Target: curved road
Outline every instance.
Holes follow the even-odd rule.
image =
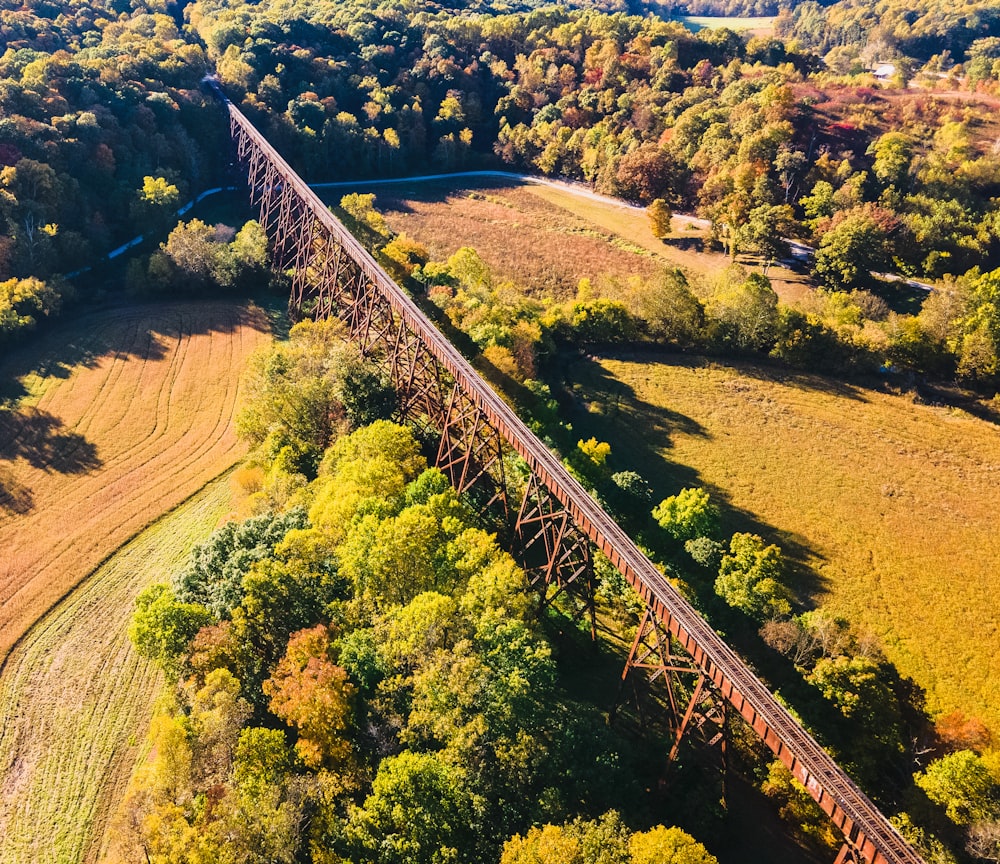
[[[462,178],[504,179],[550,187],[578,197],[633,211],[643,212],[646,207],[593,191],[589,186],[582,182],[552,179],[527,174],[494,170],[476,170],[469,171],[418,175],[403,177],[327,182],[308,184],[312,190],[365,187],[420,182],[429,182]],[[789,264],[800,264],[809,261],[815,253],[815,248],[796,240],[788,240],[790,258],[780,263]],[[893,273],[881,273],[873,271],[872,275],[885,281],[902,283],[910,287],[929,292],[935,290],[934,285]],[[213,187],[204,191],[177,211],[177,216],[182,216],[206,198],[224,191],[237,191],[237,187]],[[110,261],[145,241],[144,235],[139,235],[109,252],[106,258]],[[703,229],[711,227],[711,220],[685,213],[675,213],[674,217]],[[67,274],[67,278],[73,278],[89,271],[91,266]]]

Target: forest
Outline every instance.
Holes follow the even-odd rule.
[[[711,285],[681,271],[581,285],[576,297],[553,301],[491,273],[472,248],[435,262],[420,244],[391,231],[366,195],[345,196],[338,212],[407,288],[447,323],[569,466],[718,627],[763,643],[786,673],[789,702],[929,862],[1000,860],[1000,762],[977,718],[927,718],[878,651],[846,622],[803,607],[787,581],[780,549],[754,533],[720,534],[717,507],[703,489],[685,488],[657,502],[641,474],[607,470],[608,443],[576,439],[559,417],[551,375],[561,355],[625,345],[757,358],[843,377],[886,373],[915,386],[965,387],[989,404],[1000,380],[1000,13],[987,3],[758,2],[518,4],[310,3],[305,0],[69,3],[0,3],[0,343],[5,350],[75,303],[107,296],[99,277],[75,275],[139,232],[153,239],[122,276],[130,297],[253,293],[268,281],[265,236],[254,221],[237,230],[177,219],[176,210],[203,189],[236,182],[222,112],[200,83],[208,71],[310,182],[497,166],[575,181],[649,208],[652,229],[676,212],[710,219],[709,243],[733,262]],[[253,451],[237,477],[244,494],[240,519],[222,526],[175,578],[140,595],[131,632],[137,649],[163,667],[169,686],[115,832],[122,859],[155,862],[712,862],[718,791],[703,782],[693,801],[657,788],[658,755],[617,727],[574,684],[566,663],[575,634],[559,611],[538,619],[521,570],[427,460],[430,443],[392,422],[392,388],[328,324],[302,324],[248,369],[240,434]],[[734,729],[735,760],[812,850],[834,843],[832,829],[792,777]],[[790,239],[812,246],[810,301],[780,303],[766,273],[789,254]],[[773,35],[744,36],[726,28],[691,31],[669,14],[776,15]],[[607,562],[597,561],[602,606],[624,634],[635,626],[634,598]],[[914,309],[883,274],[928,280],[935,287]],[[889,90],[872,76],[874,62],[894,64]]]

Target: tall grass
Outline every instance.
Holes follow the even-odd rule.
[[[0,681],[0,714],[5,718],[0,737],[0,864],[97,861],[105,839],[105,830],[134,767],[159,685],[160,671],[135,653],[127,637],[127,625],[137,594],[150,583],[165,581],[184,564],[193,546],[205,538],[227,512],[230,500],[228,479],[220,477],[124,546],[32,628],[8,657]]]
[[[644,473],[661,497],[688,485],[703,485],[726,507],[726,532],[753,530],[783,545],[796,564],[793,586],[805,604],[819,603],[875,636],[892,663],[924,690],[932,715],[958,710],[983,719],[996,735],[1000,730],[1000,557],[995,540],[1000,533],[997,486],[1000,475],[1000,430],[991,423],[956,410],[915,403],[913,398],[745,364],[719,364],[666,355],[660,358],[612,359],[577,364],[570,372],[583,410],[573,420],[580,437],[594,435],[611,443],[615,470],[630,468]]]

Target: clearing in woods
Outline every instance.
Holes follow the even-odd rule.
[[[452,180],[390,184],[369,187],[376,193],[376,205],[385,215],[391,228],[425,244],[435,260],[443,260],[462,246],[474,247],[499,280],[512,280],[534,296],[563,300],[575,295],[580,280],[620,279],[634,275],[650,278],[664,267],[681,267],[693,282],[712,280],[732,262],[723,252],[702,252],[706,230],[685,217],[674,216],[671,235],[662,241],[652,234],[644,208],[578,196],[568,190],[518,181],[476,181],[458,176]],[[788,304],[797,301],[808,289],[807,277],[776,265],[767,273],[779,297]],[[336,203],[350,188],[322,191],[327,203]],[[357,191],[368,191],[361,182]]]
[[[638,469],[653,485],[658,500],[686,486],[703,485],[725,507],[724,531],[754,531],[782,545],[797,565],[792,588],[875,635],[898,670],[925,689],[931,715],[960,711],[979,718],[1000,735],[1000,654],[996,650],[1000,620],[1000,562],[996,544],[1000,523],[995,497],[1000,473],[1000,437],[997,426],[958,410],[915,403],[911,398],[842,384],[821,377],[747,364],[713,362],[676,355],[645,355],[640,359],[581,360],[568,370],[581,408],[572,424],[583,439],[593,435],[612,444],[613,470]]]
[[[184,565],[194,544],[203,541],[230,509],[229,479],[222,477],[212,483],[124,546],[30,630],[8,657],[0,683],[0,713],[6,719],[0,734],[0,838],[0,864],[20,864],[69,861],[90,864],[103,859],[108,843],[107,828],[139,757],[161,676],[157,667],[136,655],[126,634],[136,595],[149,584],[166,581]]]
[[[61,324],[43,338],[0,363],[0,385],[10,391],[0,403],[0,662],[29,627],[118,547],[235,463],[241,451],[232,426],[239,376],[248,355],[271,336],[267,315],[255,306],[188,302],[110,309]]]
[[[798,590],[877,636],[891,661],[926,691],[928,707],[934,715],[959,710],[979,718],[1000,735],[1000,600],[996,487],[1000,469],[1000,437],[997,426],[959,411],[917,404],[907,398],[769,367],[716,363],[674,356],[661,361],[645,354],[641,360],[576,364],[568,373],[584,401],[604,412],[572,418],[576,432],[610,442],[616,470],[635,469],[649,478],[661,498],[689,485],[703,485],[728,505],[727,530],[755,531],[781,543],[798,567]],[[730,262],[724,254],[700,252],[702,230],[677,217],[666,243],[653,238],[643,211],[580,198],[555,188],[515,184],[472,188],[453,184],[378,187],[378,200],[391,226],[426,244],[437,259],[466,244],[475,247],[498,277],[566,296],[582,276],[645,274],[664,263],[682,267],[692,279],[709,279]],[[793,304],[809,290],[806,278],[776,267],[769,274],[782,301]]]

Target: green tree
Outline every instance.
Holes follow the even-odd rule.
[[[907,183],[907,176],[913,156],[913,143],[909,136],[899,132],[887,132],[869,146],[867,153],[873,156],[872,171],[884,190],[890,193],[890,198],[897,197],[906,191]]]
[[[243,725],[250,717],[252,710],[248,702],[240,696],[241,684],[228,669],[213,669],[206,677],[204,684],[196,691],[192,700],[189,718],[195,743],[194,751],[199,770],[199,781],[206,786],[226,782],[231,769],[238,736]]]
[[[291,556],[288,560],[265,559],[251,566],[243,581],[243,599],[232,615],[232,635],[241,678],[247,690],[248,698],[256,698],[258,706],[263,702],[259,696],[261,683],[286,650],[291,633],[314,626],[325,617],[325,611],[330,603],[343,597],[343,587],[333,561],[326,559],[320,561],[314,570],[310,563]]]
[[[165,228],[174,215],[180,199],[180,193],[178,187],[163,177],[155,177],[148,175],[143,178],[143,185],[137,192],[138,214],[139,218],[151,229]]]
[[[174,578],[174,588],[177,598],[183,603],[196,603],[208,609],[218,619],[229,618],[233,609],[243,601],[243,580],[253,564],[273,555],[275,547],[292,528],[304,528],[307,523],[305,513],[300,507],[283,514],[267,514],[240,522],[228,522],[214,532],[208,540],[194,548],[191,554],[188,566]]]
[[[175,274],[175,283],[184,290],[192,292],[204,291],[212,284],[218,260],[221,238],[216,228],[198,219],[193,219],[188,222],[180,222],[170,233],[165,244],[161,244],[161,249],[172,263]]]
[[[581,840],[577,833],[562,826],[548,824],[541,827],[533,827],[523,836],[517,834],[505,843],[499,864],[583,864]]]
[[[192,639],[201,628],[211,623],[213,619],[209,610],[198,604],[180,602],[166,584],[156,584],[144,590],[135,601],[136,608],[129,629],[129,637],[141,655],[155,661],[162,667],[169,678],[175,680],[179,677],[182,667],[182,661]]]
[[[966,312],[959,320],[960,338],[953,341],[959,357],[958,372],[961,376],[974,379],[987,379],[995,376],[1000,368],[1000,295],[1000,268],[991,272],[979,275],[977,271],[972,271],[968,287]]]
[[[13,278],[0,283],[0,342],[35,327],[40,316],[46,317],[57,314],[61,306],[62,297],[59,291],[51,285],[32,277],[21,279]]]
[[[705,324],[704,307],[692,292],[682,271],[678,269],[668,269],[640,290],[637,300],[638,311],[652,339],[673,344],[683,348],[697,346],[702,340]]]
[[[969,750],[961,750],[932,761],[925,770],[914,774],[914,780],[933,802],[944,807],[947,817],[957,825],[964,826],[979,822],[991,821],[1000,818],[1000,786],[980,756]]]
[[[351,860],[364,864],[472,864],[485,859],[477,843],[475,799],[466,791],[461,772],[432,753],[421,754],[404,752],[385,758],[381,763],[372,785],[372,791],[362,806],[351,811],[346,827]]]
[[[862,288],[872,281],[872,272],[882,272],[892,269],[896,235],[899,230],[899,220],[889,211],[869,205],[837,213],[830,228],[824,235],[816,252],[814,267],[819,279],[834,289],[847,290]]]
[[[665,498],[653,509],[652,514],[657,523],[677,540],[684,541],[700,537],[710,537],[718,528],[719,510],[710,500],[708,493],[701,487],[683,489],[676,495]]]
[[[840,655],[820,658],[807,677],[826,697],[836,705],[844,716],[853,720],[875,740],[897,746],[899,741],[901,717],[897,700],[889,686],[885,683],[883,670],[879,663],[869,657]]]
[[[718,864],[717,859],[706,850],[704,846],[680,828],[657,826],[648,831],[634,833],[629,840],[629,847],[631,864]]]
[[[352,193],[342,197],[340,201],[340,208],[346,214],[348,227],[358,235],[360,239],[370,251],[381,249],[392,236],[384,217],[375,209],[375,195],[371,193],[364,194],[358,193]]]
[[[397,281],[402,282],[412,275],[417,267],[423,267],[430,260],[430,254],[425,246],[411,239],[404,234],[400,234],[395,237],[382,248],[382,255],[389,273]]]
[[[780,617],[789,614],[791,608],[788,589],[782,584],[783,560],[779,547],[773,544],[765,546],[764,541],[758,535],[738,533],[731,538],[729,553],[723,556],[714,590],[727,604],[761,620],[768,617]]]
[[[499,864],[582,864],[631,864],[630,833],[616,811],[609,811],[597,820],[577,819],[561,826],[549,825],[531,828],[526,835],[515,835],[505,844]],[[639,843],[640,854],[644,851],[641,839]]]
[[[731,343],[740,350],[768,350],[774,341],[778,316],[778,298],[767,277],[756,273],[747,274],[741,267],[735,265],[727,271],[713,295],[708,310],[722,341]]]
[[[762,263],[762,270],[765,275],[773,263],[789,255],[789,246],[785,238],[792,230],[794,223],[792,208],[788,204],[772,205],[756,206],[750,211],[746,222],[739,227],[737,242],[740,250],[754,253],[760,256]]]
[[[268,347],[252,356],[243,377],[246,398],[237,420],[237,434],[256,448],[263,458],[287,472],[315,476],[324,452],[346,424],[360,423],[391,411],[394,401],[389,385],[374,368],[359,359],[357,349],[347,343],[342,324],[336,318],[318,322],[302,321],[291,329],[288,342]]]

